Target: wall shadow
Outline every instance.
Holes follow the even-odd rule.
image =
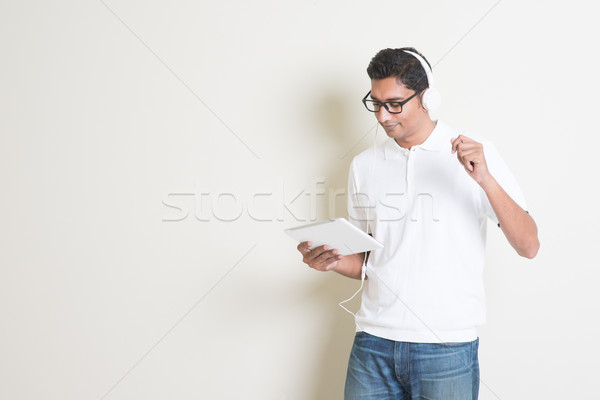
[[[360,286],[360,281],[343,277],[334,273],[327,273],[319,286],[315,286],[311,296],[319,301],[325,309],[323,314],[327,318],[321,322],[323,341],[320,354],[316,357],[319,361],[314,370],[312,394],[311,399],[342,399],[348,360],[355,334],[355,326],[354,317],[339,307],[338,303],[352,296]],[[329,87],[315,103],[315,108],[309,117],[317,120],[327,133],[328,139],[334,141],[338,150],[333,156],[335,162],[328,163],[329,169],[323,174],[327,179],[328,186],[335,188],[347,188],[348,170],[354,156],[372,145],[374,132],[361,132],[353,125],[352,110],[358,109],[352,104],[361,100],[342,95],[347,91],[342,87]],[[324,216],[324,218],[348,217],[346,206],[347,193],[336,202],[335,215]],[[360,293],[353,300],[344,304],[349,310],[356,312],[360,305]]]
[[[343,277],[338,275],[329,275],[323,281],[321,285],[315,287],[315,294],[327,310],[322,314],[326,316],[321,325],[322,327],[323,342],[320,353],[314,357],[319,361],[313,372],[311,399],[325,400],[342,399],[348,360],[355,333],[355,326],[354,317],[339,307],[338,303],[350,297],[360,286],[360,281]],[[356,312],[360,305],[360,293],[351,301],[344,304],[349,310]]]

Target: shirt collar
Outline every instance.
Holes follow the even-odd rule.
[[[440,152],[446,149],[451,150],[450,138],[452,137],[452,133],[448,127],[440,121],[436,121],[436,125],[431,133],[425,141],[419,145],[413,146],[413,148],[417,148],[429,151]],[[408,154],[409,150],[398,145],[393,138],[389,138],[385,146],[385,155],[386,159]]]

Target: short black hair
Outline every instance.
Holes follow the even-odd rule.
[[[425,90],[428,86],[428,82],[425,70],[418,59],[404,50],[419,54],[425,61],[431,70],[431,66],[424,56],[412,47],[402,47],[404,48],[393,49],[389,48],[381,50],[372,58],[367,69],[367,73],[372,80],[377,80],[394,77],[407,88],[419,92]]]

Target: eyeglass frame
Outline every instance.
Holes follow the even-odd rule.
[[[365,96],[362,101],[366,109],[370,112],[376,113],[381,111],[381,105],[385,108],[388,113],[393,114],[400,114],[403,110],[403,106],[407,103],[413,98],[423,91],[417,91],[407,99],[402,101],[391,101],[381,102],[373,99],[369,100],[367,98],[371,93],[371,89]],[[386,103],[396,103],[400,105],[400,112],[394,112],[390,111]],[[374,111],[369,109],[367,105],[367,101],[370,101],[380,106],[379,111]]]

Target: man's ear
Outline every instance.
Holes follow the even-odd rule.
[[[420,107],[424,112],[428,112],[428,110],[424,107],[423,103],[423,99],[424,91],[423,91],[417,96],[418,98],[418,100]]]

